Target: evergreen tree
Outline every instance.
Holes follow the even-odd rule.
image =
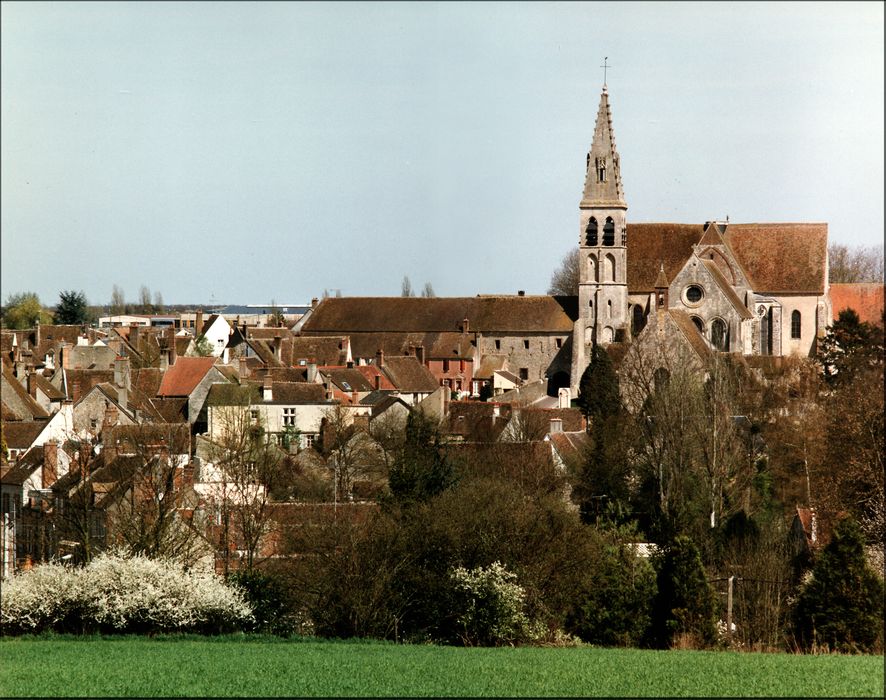
[[[610,358],[607,352],[600,345],[594,345],[590,363],[583,373],[579,385],[579,393],[578,404],[583,413],[589,420],[604,417],[618,413],[621,408],[621,402],[619,390],[619,382]]]
[[[808,650],[813,644],[827,645],[833,650],[867,652],[883,650],[884,583],[866,562],[864,551],[864,539],[858,524],[847,516],[836,525],[831,541],[822,552],[812,572],[812,577],[801,590],[794,616],[796,636],[801,645]]]
[[[858,371],[878,362],[882,364],[883,359],[883,333],[868,323],[860,321],[858,314],[851,307],[840,311],[838,319],[828,330],[819,347],[818,356],[823,367],[825,378],[831,385],[846,383],[851,380]]]
[[[56,310],[54,319],[56,324],[80,325],[86,323],[87,319],[87,301],[84,293],[81,291],[68,290],[70,291],[61,291],[59,295],[59,303]]]
[[[411,412],[407,419],[404,444],[391,467],[389,477],[389,484],[392,495],[399,502],[426,501],[452,486],[455,481],[454,470],[442,447],[439,432],[425,416],[417,412]]]
[[[668,648],[678,635],[690,635],[696,643],[711,644],[715,637],[715,600],[714,593],[707,579],[698,549],[692,540],[684,535],[679,535],[666,545],[657,557],[657,591],[652,608],[651,643],[658,648]]]

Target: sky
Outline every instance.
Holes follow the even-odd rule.
[[[827,222],[831,241],[854,246],[882,245],[884,226],[884,3],[520,3],[3,2],[0,11],[0,295],[34,290],[46,305],[56,304],[60,290],[83,290],[91,304],[108,304],[115,284],[134,302],[143,284],[169,304],[300,304],[326,292],[348,296],[399,295],[404,274],[418,291],[429,281],[439,297],[546,292],[553,269],[578,242],[578,207],[603,79],[604,58],[629,222],[698,222],[729,217],[732,222]]]

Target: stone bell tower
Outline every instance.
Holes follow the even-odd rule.
[[[585,184],[579,207],[580,218],[579,243],[579,308],[573,338],[572,387],[576,393],[580,378],[590,359],[592,346],[597,343],[605,346],[617,339],[626,338],[629,326],[626,257],[626,204],[621,180],[619,156],[616,148],[607,88],[603,85],[591,149],[587,155]]]

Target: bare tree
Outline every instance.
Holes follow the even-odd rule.
[[[125,296],[123,291],[117,284],[113,284],[110,306],[110,312],[115,315],[123,314],[125,310]]]
[[[277,445],[271,442],[262,424],[250,412],[250,391],[244,387],[240,397],[232,405],[216,408],[220,429],[219,437],[210,450],[212,461],[217,471],[218,480],[212,494],[221,514],[226,574],[229,567],[229,543],[232,539],[232,526],[242,545],[246,568],[253,568],[260,556],[263,543],[271,530],[273,503],[271,493],[278,487],[284,476],[284,455]]]
[[[154,309],[156,313],[163,313],[165,308],[164,305],[163,297],[160,291],[154,291]]]
[[[829,279],[831,283],[841,283],[884,282],[884,251],[883,246],[862,246],[852,247],[832,242],[828,247]]]
[[[426,282],[421,293],[421,297],[430,298],[436,297],[434,290],[430,282]]]
[[[401,297],[414,297],[414,292],[412,288],[411,282],[408,276],[404,276],[401,285]]]
[[[149,288],[145,285],[141,285],[139,291],[139,308],[141,313],[151,313],[153,308],[151,302],[151,294]]]
[[[580,253],[576,250],[572,250],[564,255],[559,266],[552,275],[551,284],[547,294],[563,296],[573,296],[578,294],[579,281],[580,277]]]
[[[374,441],[366,428],[355,423],[351,414],[340,403],[326,411],[321,423],[322,439],[322,452],[332,470],[335,481],[335,492],[338,500],[350,500],[353,496],[354,484],[359,479],[370,480],[381,475],[377,474],[379,465],[383,463],[382,450]]]

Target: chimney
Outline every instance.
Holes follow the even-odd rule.
[[[282,338],[279,334],[275,334],[273,341],[274,355],[278,361],[282,361],[281,358]]]
[[[165,339],[163,339],[160,351],[159,369],[164,372],[168,369],[169,365],[169,353],[168,348],[165,344]]]
[[[201,308],[196,311],[196,317],[194,330],[195,332],[195,337],[199,336],[202,332],[203,322],[203,312]]]
[[[248,365],[247,358],[242,356],[239,359],[239,377],[241,381],[249,377],[250,375],[250,371]]]
[[[35,373],[32,371],[27,374],[26,382],[27,392],[32,398],[36,398],[36,378]]]
[[[70,361],[70,354],[67,343],[64,341],[62,341],[59,346],[59,359],[58,366],[64,369],[69,369]]]
[[[347,360],[346,366],[348,369],[352,369],[354,368],[354,364],[353,360],[349,360],[348,362]]]
[[[327,401],[332,401],[334,398],[334,393],[331,381],[325,385],[326,391],[326,397]]]
[[[311,299],[311,309],[315,309],[318,305],[319,304],[319,300],[316,296]]]
[[[41,475],[42,477],[42,488],[49,488],[58,479],[58,444],[55,440],[45,442],[43,446],[43,462]]]
[[[167,332],[168,332],[169,345],[169,365],[171,366],[175,365],[177,359],[177,355],[175,339],[175,328],[169,328]]]
[[[262,391],[262,397],[263,401],[268,402],[273,401],[272,382],[270,375],[265,375],[263,380]]]
[[[420,364],[425,365],[425,349],[423,345],[416,346],[416,352],[415,354],[417,359]]]
[[[525,296],[525,290],[518,290],[518,296],[521,297]]]
[[[306,378],[307,382],[313,383],[317,381],[318,370],[316,362],[312,361],[307,364]]]
[[[467,318],[463,319],[462,326],[461,330],[463,334],[467,334],[469,331],[469,321]]]
[[[102,425],[102,432],[104,434],[107,429],[117,425],[118,419],[118,412],[116,408],[113,404],[107,404]]]
[[[550,418],[550,434],[557,434],[563,432],[563,425],[562,418]]]
[[[77,468],[80,478],[84,478],[88,474],[89,468],[89,463],[92,452],[92,446],[88,441],[82,440],[79,445],[78,456],[79,461]]]
[[[138,324],[131,324],[129,334],[129,341],[133,348],[138,350],[138,346],[140,334],[140,329]]]
[[[376,363],[377,367],[382,368],[384,367],[384,354],[383,350],[379,349],[376,354]]]
[[[71,383],[71,398],[73,402],[79,401],[81,388],[80,381],[79,379],[74,379]]]
[[[381,374],[376,374],[374,378],[375,382],[375,390],[381,390]]]

